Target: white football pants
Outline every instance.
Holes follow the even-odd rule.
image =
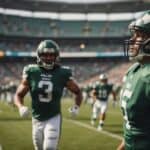
[[[104,101],[96,100],[93,106],[92,114],[92,118],[98,118],[96,117],[100,114],[104,114],[106,112],[107,108],[107,101]]]
[[[33,118],[32,119],[32,134],[33,142],[35,150],[56,150],[57,148],[57,147],[59,140],[60,136],[61,120],[61,116],[60,114],[56,116],[45,121],[40,121]]]

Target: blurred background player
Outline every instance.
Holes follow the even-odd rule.
[[[90,82],[90,83],[86,85],[82,88],[83,100],[84,103],[87,104],[93,105],[93,100],[91,96],[91,91],[93,90],[93,86],[94,86],[92,82]]]
[[[16,92],[15,97],[15,103],[19,110],[20,116],[24,117],[28,116],[29,112],[28,107],[24,105],[24,98],[28,91],[30,92],[32,100],[32,133],[34,146],[35,150],[56,150],[60,136],[61,124],[62,124],[61,107],[60,103],[63,92],[64,87],[65,87],[75,94],[75,105],[70,108],[70,112],[75,116],[78,112],[82,99],[82,95],[79,87],[72,77],[72,73],[70,69],[71,68],[60,66],[59,61],[59,47],[54,41],[50,40],[43,40],[39,45],[37,49],[37,64],[29,65],[25,66],[23,72],[22,80]]]
[[[14,95],[16,91],[17,87],[16,83],[14,82],[16,81],[10,81],[8,85],[5,86],[6,94],[6,99],[7,103],[13,106],[14,106]]]
[[[111,93],[112,93],[113,97],[113,100],[116,101],[116,96],[114,91],[113,90],[113,85],[108,83],[108,78],[106,74],[100,74],[99,79],[99,83],[97,83],[92,92],[93,98],[95,102],[94,101],[93,109],[92,113],[91,124],[94,125],[97,118],[98,116],[99,121],[98,128],[96,129],[101,130],[102,130],[103,124],[104,126],[104,122],[106,115],[107,108],[108,102],[108,98]]]
[[[120,145],[119,144],[118,150],[149,150],[150,148],[150,93],[150,11],[147,11],[143,16],[133,22],[129,25],[129,31],[130,29],[132,35],[130,39],[126,41],[126,47],[125,51],[131,61],[135,61],[136,63],[130,68],[129,69],[125,75],[123,81],[124,82],[121,93],[121,105],[124,117],[124,139]]]

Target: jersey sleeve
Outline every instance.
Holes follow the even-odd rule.
[[[26,66],[23,68],[22,77],[23,79],[27,79],[28,77],[29,72],[29,68],[30,67]]]
[[[66,86],[66,85],[68,81],[73,79],[72,70],[68,67],[63,67],[62,71],[63,73],[63,82],[65,86]]]
[[[66,79],[67,81],[73,79],[73,77],[72,70],[70,68],[66,68]]]
[[[145,93],[146,91],[146,96],[150,101],[150,75],[147,76],[146,86],[146,90]]]

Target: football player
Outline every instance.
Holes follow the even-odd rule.
[[[8,103],[9,104],[13,106],[14,106],[14,103],[13,98],[16,91],[17,86],[16,85],[14,81],[10,81],[12,82],[8,82],[10,83],[5,86],[7,93],[6,91],[7,97],[7,99],[6,99]]]
[[[27,117],[29,113],[28,107],[24,105],[24,98],[29,90],[31,96],[32,102],[32,129],[33,143],[36,150],[56,150],[58,143],[60,134],[62,117],[61,112],[61,107],[60,103],[63,92],[64,87],[65,87],[75,94],[75,105],[69,110],[73,115],[77,115],[82,100],[82,96],[81,91],[78,85],[73,78],[70,68],[64,67],[60,65],[59,60],[59,46],[54,41],[50,40],[43,40],[39,45],[37,49],[37,64],[29,65],[25,66],[23,72],[22,80],[16,92],[14,99],[15,99],[15,103],[19,110],[20,116]]]
[[[93,88],[93,83],[91,81],[89,84],[88,83],[84,89],[84,92],[86,96],[85,98],[86,98],[84,102],[88,104],[92,105],[93,101],[90,93],[91,93],[91,92]]]
[[[123,86],[120,94],[121,100],[121,105],[124,117],[124,139],[120,145],[119,145],[117,150],[149,150],[150,148],[150,11],[146,11],[144,15],[132,22],[129,26],[129,30],[130,30],[132,35],[130,39],[126,41],[126,45],[125,49],[126,53],[131,61],[135,61],[134,65],[129,68],[123,79]]]
[[[95,99],[94,105],[93,106],[91,122],[92,125],[95,125],[95,120],[96,122],[97,117],[99,117],[99,124],[97,129],[100,131],[101,130],[102,130],[104,123],[104,122],[106,115],[108,100],[109,95],[112,93],[113,97],[113,100],[116,101],[116,95],[114,91],[113,90],[113,85],[108,83],[108,78],[106,74],[100,74],[99,79],[100,80],[99,84],[97,83],[92,92],[93,93],[92,96],[93,94],[93,99]]]

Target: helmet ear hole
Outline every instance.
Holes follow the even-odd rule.
[[[150,54],[150,38],[146,40],[143,45],[143,52],[147,54]]]

